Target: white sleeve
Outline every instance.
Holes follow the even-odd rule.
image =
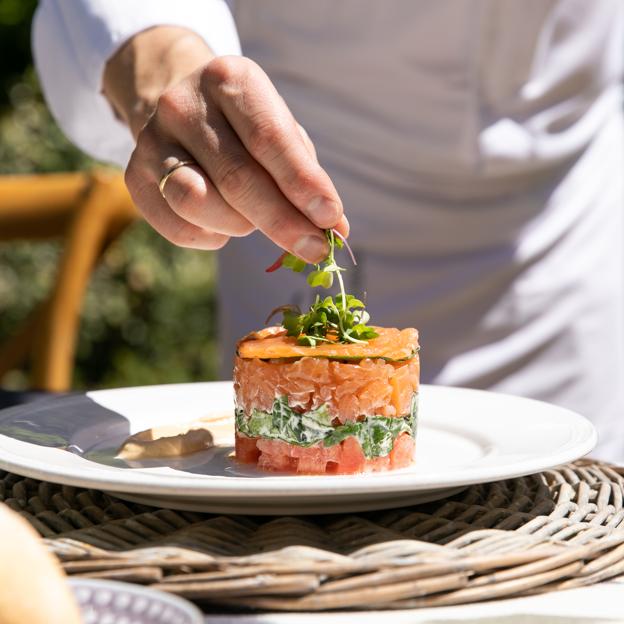
[[[135,34],[156,25],[174,25],[188,28],[202,37],[216,55],[240,54],[240,45],[231,13],[223,0],[41,0],[35,15],[33,25],[33,52],[35,64],[46,99],[54,117],[68,137],[81,149],[97,158],[125,166],[135,144],[127,127],[116,119],[110,105],[101,93],[101,81],[106,62],[122,44]]]

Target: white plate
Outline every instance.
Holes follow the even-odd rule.
[[[151,624],[203,624],[205,620],[200,610],[190,602],[178,596],[135,584],[108,580],[73,577],[68,582],[78,603],[84,624]]]
[[[233,413],[231,381],[114,389],[45,400],[0,412],[0,467],[25,476],[76,486],[107,490],[129,500],[176,508],[227,513],[266,514],[297,514],[359,511],[394,507],[440,498],[471,484],[492,481],[530,474],[581,457],[593,448],[598,437],[590,421],[572,411],[533,400],[475,390],[422,385],[420,396],[416,460],[412,467],[392,472],[342,476],[300,476],[267,474],[237,464],[230,458],[231,442],[184,458],[146,461],[130,464],[114,458],[116,449],[131,434],[155,426]]]

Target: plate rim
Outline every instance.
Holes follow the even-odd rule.
[[[144,597],[149,598],[157,597],[164,604],[175,607],[187,615],[193,618],[190,624],[200,624],[204,622],[204,615],[200,609],[192,602],[183,596],[159,590],[146,585],[111,579],[72,576],[65,579],[74,595],[83,588],[94,590],[108,590],[115,595],[121,592],[125,592],[138,597]],[[79,608],[82,614],[83,610],[82,605],[79,602]]]
[[[73,457],[86,463],[85,470],[78,473],[73,466],[46,462],[27,454],[21,455],[6,446],[6,439],[9,447],[42,449],[39,445],[19,440],[0,434],[0,468],[23,476],[72,486],[131,493],[139,488],[142,494],[166,495],[172,498],[196,496],[205,499],[222,500],[245,497],[254,498],[304,498],[332,495],[374,494],[381,492],[414,492],[492,482],[533,474],[582,457],[593,449],[598,439],[596,429],[587,418],[569,409],[524,397],[483,390],[451,386],[421,384],[424,393],[446,392],[491,395],[529,404],[535,403],[571,417],[576,421],[575,431],[586,428],[586,436],[567,442],[564,448],[554,453],[539,455],[511,464],[462,468],[462,477],[442,480],[405,471],[391,471],[371,474],[363,473],[370,478],[364,479],[359,475],[322,476],[306,475],[294,476],[270,475],[259,478],[207,475],[190,476],[154,474],[106,466],[74,454]],[[107,389],[56,397],[56,401],[72,400],[79,396],[93,397],[105,393],[152,390],[156,388],[182,389],[189,386],[216,385],[226,386],[232,382],[215,381],[178,384],[165,384]],[[0,415],[28,413],[30,408],[48,399],[0,411]],[[44,447],[59,452],[68,452],[54,447]],[[340,488],[335,488],[336,478],[340,478]],[[305,483],[304,489],[294,485]]]

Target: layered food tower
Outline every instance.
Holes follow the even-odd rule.
[[[419,379],[418,333],[416,329],[372,328],[376,337],[356,343],[324,342],[310,346],[303,345],[283,327],[269,327],[244,337],[238,344],[234,372],[234,384],[236,407],[236,459],[242,463],[256,464],[260,469],[303,474],[345,474],[391,470],[408,466],[414,459]]]

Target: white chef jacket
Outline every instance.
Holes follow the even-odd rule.
[[[424,382],[485,388],[551,401],[587,415],[599,429],[598,457],[624,462],[624,187],[624,137],[622,111],[624,3],[613,0],[253,0],[41,0],[34,24],[34,57],[51,110],[66,133],[84,150],[102,159],[125,165],[133,146],[129,131],[114,117],[100,90],[103,67],[115,50],[133,34],[157,24],[186,26],[201,35],[218,55],[243,51],[265,69],[317,146],[320,161],[334,180],[350,219],[358,266],[346,273],[352,289],[365,292],[374,323],[420,328]],[[302,277],[285,272],[266,276],[261,269],[273,261],[279,250],[257,233],[246,239],[232,240],[220,254],[220,335],[224,353],[232,353],[235,338],[262,324],[268,310],[290,300],[306,305],[310,295]]]

